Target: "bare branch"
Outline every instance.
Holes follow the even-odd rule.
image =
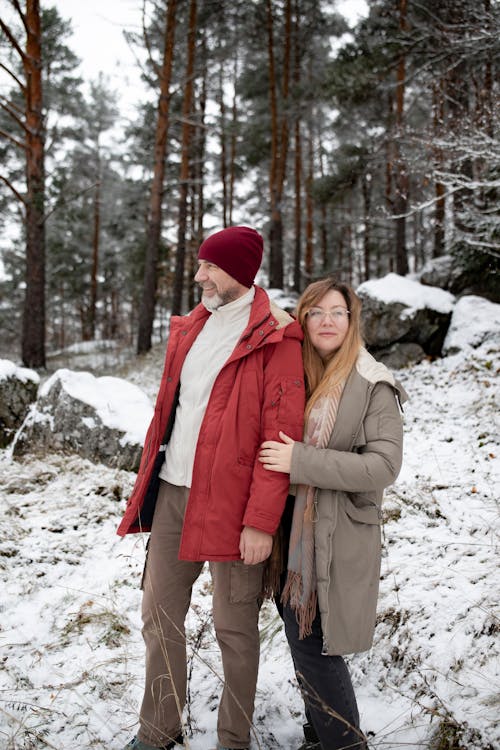
[[[6,104],[7,105],[20,114],[18,115],[24,115],[25,113],[24,109],[19,106],[14,102],[10,99],[2,94],[0,94],[0,99],[2,99]]]
[[[12,184],[4,175],[0,174],[0,180],[2,180],[13,193],[18,200],[26,207],[27,203],[25,199],[16,189]]]
[[[16,123],[27,133],[29,133],[29,131],[25,124],[17,114],[13,111],[14,109],[12,104],[8,102],[4,103],[0,100],[0,107],[9,114]]]
[[[9,134],[2,130],[0,130],[0,136],[10,141],[20,148],[27,150],[27,146],[23,143]]]
[[[26,32],[26,34],[29,34],[30,32],[29,28],[27,24],[26,15],[22,10],[19,4],[18,0],[11,0],[11,4],[13,5],[17,12],[22,22]]]
[[[23,63],[27,60],[27,56],[18,43],[12,32],[5,22],[0,18],[0,27],[6,35],[11,45],[16,51],[19,55]]]
[[[43,221],[45,222],[55,211],[71,202],[79,197],[92,190],[100,183],[96,181],[89,186],[65,199],[57,200],[54,205],[44,216]]]
[[[25,94],[26,88],[24,84],[19,79],[7,66],[0,62],[0,68],[4,69],[14,80],[22,91],[23,95]]]
[[[490,243],[479,240],[475,240],[466,236],[462,236],[461,239],[465,244],[484,253],[492,256],[496,258],[500,258],[499,243]]]
[[[142,21],[143,39],[147,50],[148,58],[159,80],[161,80],[161,70],[155,60],[154,60],[149,37],[146,27],[146,0],[144,0],[142,10]]]

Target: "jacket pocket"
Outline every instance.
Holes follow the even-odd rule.
[[[304,386],[303,382],[300,378],[284,377],[275,382],[267,405],[265,416],[265,427],[272,430],[279,429],[286,431],[287,427],[302,428],[303,412],[303,402],[302,404]],[[300,409],[296,406],[300,402]]]
[[[366,505],[358,506],[354,505],[352,501],[348,497],[345,501],[345,511],[352,520],[361,523],[376,525],[381,525],[382,512],[380,507],[374,503],[371,503]]]

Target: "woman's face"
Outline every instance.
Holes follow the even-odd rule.
[[[318,353],[323,359],[339,349],[345,339],[349,326],[349,314],[345,300],[342,294],[336,290],[330,290],[307,312],[305,324],[310,341]]]

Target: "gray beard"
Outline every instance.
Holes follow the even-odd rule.
[[[220,295],[216,294],[215,296],[209,297],[202,295],[201,301],[202,303],[208,311],[212,312],[216,310],[224,304],[225,304]]]
[[[235,289],[227,289],[222,295],[216,294],[211,297],[206,297],[202,294],[201,302],[202,302],[206,309],[212,312],[216,310],[222,306],[228,304],[236,299],[240,296]]]

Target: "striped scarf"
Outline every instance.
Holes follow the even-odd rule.
[[[315,510],[314,500],[316,489],[309,485],[297,485],[290,538],[287,579],[281,597],[283,603],[289,602],[291,608],[295,611],[299,628],[299,638],[302,639],[311,633],[317,605],[317,589],[314,536]],[[327,447],[332,433],[344,385],[342,381],[326,396],[318,399],[311,411],[305,428],[304,443],[320,449]]]

